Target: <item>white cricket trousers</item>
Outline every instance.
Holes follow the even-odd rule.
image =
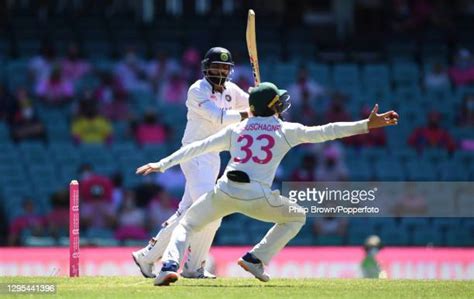
[[[162,257],[164,251],[169,244],[172,232],[175,229],[189,207],[200,197],[214,188],[220,168],[220,159],[218,154],[213,153],[202,155],[185,162],[181,164],[181,168],[186,178],[186,182],[184,194],[176,213],[165,222],[156,237],[154,246],[148,246],[143,249],[144,254],[144,259],[150,263],[154,263]],[[184,272],[193,273],[200,268],[203,267],[216,232],[220,225],[222,219],[217,219],[209,224],[189,242],[189,247],[190,253],[184,267]]]
[[[248,216],[262,221],[276,223],[250,252],[265,264],[269,263],[272,257],[280,251],[299,231],[305,222],[306,216],[302,208],[295,203],[291,203],[288,198],[281,196],[278,191],[271,191],[270,187],[256,182],[248,183],[238,183],[230,181],[226,178],[221,178],[217,184],[214,190],[204,195],[190,207],[173,232],[169,245],[165,251],[162,260],[166,261],[170,260],[181,263],[184,254],[188,243],[194,236],[210,223],[227,215],[235,213],[242,213]]]

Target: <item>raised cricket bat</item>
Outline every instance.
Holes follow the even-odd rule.
[[[256,35],[255,22],[255,12],[251,9],[249,9],[248,14],[247,24],[246,31],[246,39],[249,56],[253,74],[254,78],[254,85],[257,86],[261,82],[260,75],[258,58],[257,51]]]

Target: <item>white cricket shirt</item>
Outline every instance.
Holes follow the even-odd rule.
[[[182,141],[183,145],[208,137],[224,128],[228,125],[233,123],[240,122],[241,118],[239,111],[245,111],[248,107],[248,97],[250,96],[235,84],[229,81],[225,82],[225,90],[221,93],[212,91],[212,85],[205,79],[200,79],[190,86],[187,96],[186,105],[188,109],[187,116],[187,123]]]
[[[297,123],[285,122],[274,116],[269,117],[252,117],[237,124],[231,125],[206,139],[188,144],[169,156],[161,160],[159,164],[163,171],[168,168],[202,154],[212,152],[230,151],[231,158],[225,171],[234,170],[240,170],[246,172],[252,180],[271,186],[278,166],[285,155],[292,147],[304,143],[317,143],[369,132],[368,131],[368,119],[354,122],[338,122],[320,126],[307,126]]]

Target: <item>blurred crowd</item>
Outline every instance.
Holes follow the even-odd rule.
[[[95,69],[91,62],[81,56],[77,44],[71,44],[65,57],[57,57],[53,45],[46,43],[36,57],[31,58],[28,64],[31,89],[21,85],[14,90],[9,90],[0,84],[0,120],[7,123],[11,130],[11,138],[16,142],[33,139],[48,140],[44,128],[34,108],[39,105],[51,108],[72,105],[71,133],[76,143],[113,143],[112,121],[127,121],[130,125],[130,135],[139,144],[159,144],[166,143],[172,131],[161,120],[156,106],[184,106],[187,90],[190,84],[201,77],[200,64],[201,54],[194,48],[187,49],[180,60],[175,59],[162,52],[158,53],[155,59],[145,60],[137,54],[131,45],[123,56],[108,70]],[[360,107],[360,114],[352,116],[345,105],[351,98],[343,92],[328,88],[310,77],[307,68],[302,65],[293,83],[286,87],[291,94],[293,107],[287,117],[290,121],[297,116],[298,121],[307,125],[350,120],[368,117],[371,107],[367,106]],[[471,52],[466,49],[461,49],[456,53],[451,66],[436,63],[424,75],[420,83],[425,88],[431,90],[441,90],[473,85],[474,81],[474,61]],[[426,145],[443,147],[451,152],[455,150],[457,144],[451,135],[440,126],[442,112],[426,107],[429,117],[426,125],[416,129],[410,137],[409,144],[414,147],[421,148]],[[457,111],[456,122],[458,126],[472,126],[474,122],[474,94],[467,93],[462,100],[462,109]],[[370,134],[347,139],[345,143],[355,146],[386,146],[385,132],[376,130]],[[131,108],[131,92],[141,92],[154,95],[156,107],[151,106],[143,115],[138,115]],[[246,91],[251,84],[252,80],[249,67],[238,59],[233,74],[233,80]],[[78,84],[85,76],[96,79],[99,83],[92,89],[78,89]]]
[[[151,232],[155,232],[175,211],[177,207],[178,199],[169,194],[165,189],[167,185],[162,179],[156,181],[151,179],[133,188],[124,188],[121,175],[118,173],[110,177],[96,173],[90,164],[82,164],[79,170],[80,190],[81,201],[80,206],[80,224],[84,239],[98,240],[99,244],[102,239],[114,239],[119,241],[134,240],[144,240],[148,238]],[[60,190],[51,196],[51,210],[46,213],[39,213],[34,198],[25,197],[22,203],[22,213],[12,220],[9,226],[7,245],[12,246],[22,245],[38,238],[47,238],[55,242],[60,242],[69,235],[69,195],[68,190]]]
[[[1,87],[1,101],[0,120],[9,126],[11,140],[17,143],[34,140],[48,143],[48,136],[35,108],[39,106],[56,107],[71,106],[70,125],[71,142],[78,144],[114,144],[113,121],[124,121],[128,123],[128,135],[140,146],[150,144],[159,145],[169,143],[171,134],[181,134],[161,121],[157,106],[184,106],[188,84],[201,77],[200,64],[201,53],[192,48],[188,49],[179,61],[160,52],[153,60],[144,60],[130,47],[123,56],[107,71],[100,71],[88,60],[81,56],[77,45],[71,44],[65,56],[57,56],[53,45],[47,44],[28,63],[31,88],[21,86],[11,91]],[[166,191],[183,185],[183,178],[178,168],[133,189],[123,187],[120,172],[111,177],[95,173],[91,165],[85,164],[78,170],[83,200],[81,204],[81,227],[88,237],[108,237],[120,240],[144,240],[161,225],[175,210],[178,199]],[[286,87],[291,94],[293,106],[286,118],[310,125],[366,118],[370,112],[370,106],[361,107],[360,114],[352,116],[346,108],[347,95],[340,91],[332,90],[311,78],[306,68],[302,65],[293,83]],[[278,180],[288,179],[298,181],[337,181],[351,179],[344,157],[344,148],[386,147],[388,137],[382,128],[368,134],[349,138],[339,142],[304,147],[301,164],[290,173],[281,168],[278,173]],[[51,211],[45,215],[36,214],[34,199],[26,197],[22,205],[23,213],[11,221],[9,228],[8,245],[19,245],[25,231],[32,236],[67,236],[68,216],[68,199],[66,191],[59,191],[51,197]],[[474,82],[474,65],[471,53],[463,48],[456,55],[451,66],[436,64],[419,82],[427,88],[433,89],[469,85]],[[420,113],[428,113],[427,123],[414,129],[406,141],[409,146],[421,151],[426,147],[438,147],[452,154],[460,144],[440,123],[441,113],[428,108]],[[314,222],[314,234],[318,236],[326,235],[345,236],[347,229],[347,219],[327,217]],[[153,94],[157,107],[150,107],[141,115],[137,115],[131,107],[129,94],[138,90]],[[474,123],[474,94],[467,94],[457,116],[457,126],[473,127]],[[252,81],[250,69],[238,60],[232,78],[244,89],[248,88]],[[94,89],[85,89],[78,93],[75,87],[84,76],[95,77],[99,83]]]

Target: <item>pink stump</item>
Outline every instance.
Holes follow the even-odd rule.
[[[79,277],[79,249],[80,245],[79,224],[79,185],[77,180],[72,180],[69,187],[69,198],[70,202],[69,213],[69,263],[69,277]]]

